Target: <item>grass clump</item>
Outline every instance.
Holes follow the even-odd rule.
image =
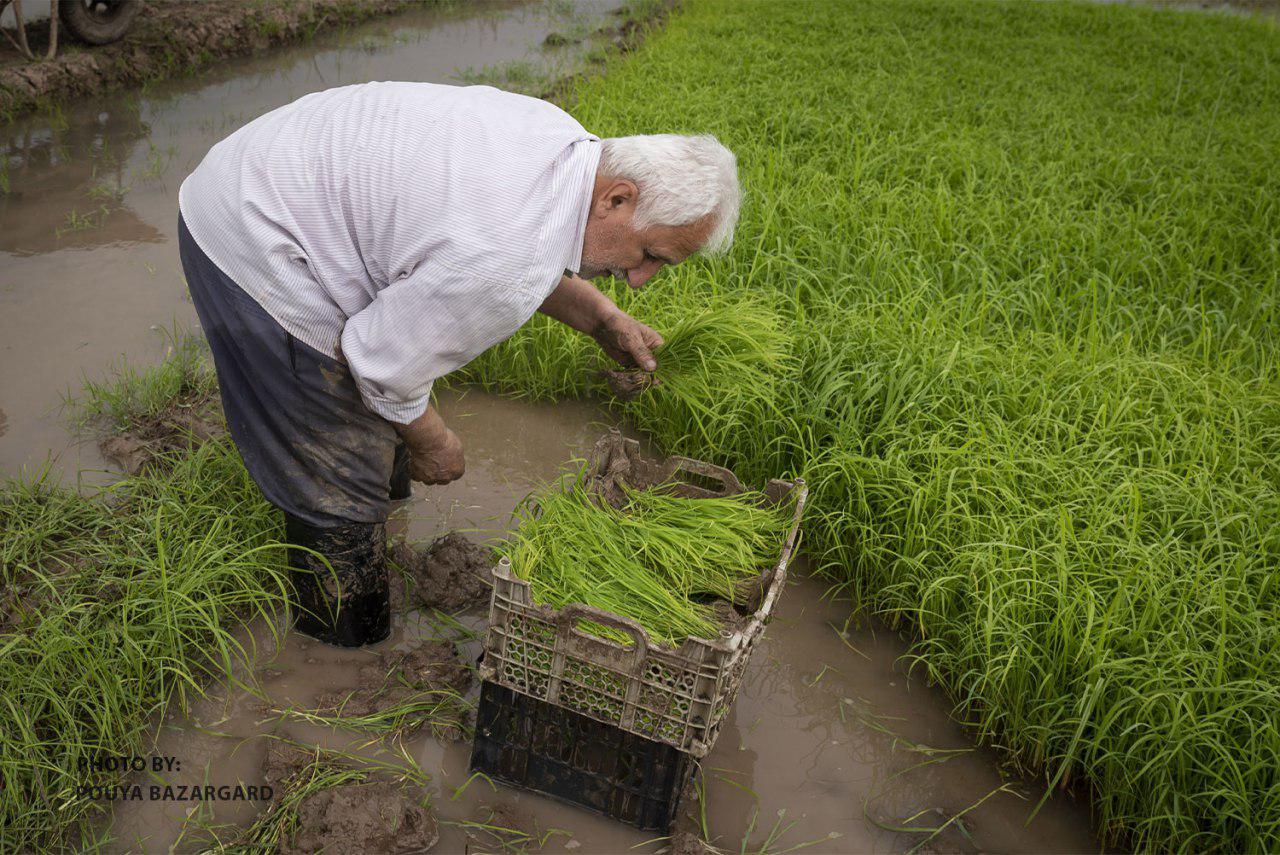
[[[123,480],[98,497],[88,499],[40,481],[6,483],[0,490],[0,524],[6,532],[0,558],[0,587],[7,605],[0,632],[0,849],[23,851],[82,845],[88,840],[72,838],[109,803],[92,799],[81,787],[116,783],[111,775],[84,771],[80,765],[98,758],[139,753],[152,722],[175,702],[182,707],[212,679],[224,677],[253,658],[234,630],[254,617],[273,618],[284,601],[283,550],[278,547],[278,521],[245,473],[234,448],[224,440],[173,460],[168,472]]]
[[[687,637],[716,638],[721,628],[711,604],[712,600],[733,601],[739,597],[739,585],[752,581],[776,560],[791,521],[779,509],[761,506],[761,494],[744,493],[728,497],[685,499],[664,490],[627,490],[623,508],[611,508],[589,489],[580,472],[578,479],[529,499],[517,509],[518,529],[502,548],[517,576],[530,581],[534,601],[559,608],[574,602],[594,606],[637,621],[653,639],[675,647]],[[627,637],[602,626],[592,630],[623,641]]]
[[[83,770],[82,765],[95,759],[140,753],[153,722],[175,704],[182,708],[212,680],[226,678],[255,656],[236,629],[257,618],[273,619],[285,602],[284,556],[278,514],[264,501],[226,437],[163,454],[161,463],[89,497],[51,484],[47,475],[0,483],[0,713],[0,850],[25,851],[78,848],[94,843],[93,822],[109,804],[81,788],[119,783],[111,774]],[[126,374],[119,383],[92,387],[87,406],[113,428],[126,429],[199,393],[198,368],[185,349],[151,372]]]
[[[122,362],[108,380],[86,380],[81,394],[74,399],[68,397],[65,402],[75,426],[81,428],[91,425],[103,426],[116,433],[148,427],[172,414],[174,410],[201,408],[216,400],[218,393],[216,377],[208,362],[208,348],[203,339],[175,329],[166,334],[169,344],[165,358],[157,365],[141,370]]]

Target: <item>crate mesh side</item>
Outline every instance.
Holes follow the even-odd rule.
[[[675,650],[650,649],[647,659],[631,674],[588,659],[584,642],[559,633],[556,625],[537,616],[539,608],[502,596],[495,588],[486,653],[490,659],[487,674],[492,681],[537,699],[553,699],[556,704],[618,727],[628,720],[630,732],[699,754],[699,744],[709,747],[727,708],[724,697],[729,683],[738,680],[750,643],[727,657],[723,651],[692,641]],[[630,682],[636,684],[631,701],[626,698]],[[558,674],[555,667],[557,651],[563,654]]]

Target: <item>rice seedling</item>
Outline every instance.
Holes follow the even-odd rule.
[[[458,821],[447,821],[443,824],[455,826],[464,830],[468,837],[477,847],[475,851],[479,853],[513,853],[518,854],[542,851],[553,837],[564,837],[566,842],[572,839],[572,832],[558,828],[549,828],[545,830],[516,828],[503,813],[487,806],[482,806],[486,812],[484,819],[470,819]]]
[[[207,403],[217,397],[216,377],[208,361],[207,346],[201,338],[175,326],[162,332],[167,345],[165,358],[158,364],[141,370],[121,361],[104,381],[85,378],[82,389],[76,396],[68,392],[64,397],[64,409],[69,415],[74,426],[81,429],[91,424],[103,426],[114,432],[122,432],[156,419],[171,410],[190,406],[192,402]]]
[[[380,737],[403,736],[425,726],[437,735],[459,726],[469,705],[459,693],[447,689],[418,689],[406,697],[380,706],[372,712],[362,715],[344,714],[346,701],[328,710],[310,710],[294,708],[279,711],[281,716],[321,726],[367,733]],[[410,688],[415,688],[402,673],[394,677],[400,684]]]
[[[731,602],[741,597],[737,586],[753,580],[776,559],[791,520],[777,509],[760,505],[760,494],[694,499],[680,498],[662,490],[626,490],[625,505],[616,509],[604,503],[588,489],[584,471],[569,483],[533,496],[516,509],[517,530],[502,548],[517,575],[530,581],[534,601],[559,608],[574,602],[590,605],[637,621],[651,637],[673,647],[689,636],[714,639],[722,629],[711,602],[716,599]],[[593,626],[594,631],[625,640],[618,631]]]

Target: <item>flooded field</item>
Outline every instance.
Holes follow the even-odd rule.
[[[414,12],[264,57],[225,64],[218,71],[16,123],[4,130],[2,155],[11,192],[0,200],[0,469],[7,476],[51,462],[64,478],[112,476],[92,443],[75,443],[59,412],[65,393],[124,358],[139,366],[156,362],[168,348],[167,330],[196,324],[175,253],[177,187],[210,145],[253,117],[311,91],[367,79],[452,80],[457,70],[525,59],[548,62],[538,45],[563,22],[548,6],[507,4],[457,12]],[[801,561],[715,749],[703,763],[704,803],[684,806],[702,816],[711,842],[727,851],[784,851],[804,843],[814,852],[959,851],[1096,851],[1087,807],[1065,798],[1052,798],[1031,824],[1025,821],[1043,791],[1001,769],[994,753],[976,747],[950,715],[948,700],[904,671],[905,644],[879,626],[846,625],[850,604],[824,597],[825,583],[808,578]],[[484,611],[472,608],[454,625],[414,609],[397,616],[392,637],[377,650],[341,651],[292,636],[275,652],[265,626],[255,636],[263,648],[254,691],[222,686],[197,703],[188,718],[161,723],[153,751],[182,763],[168,783],[262,784],[268,733],[333,748],[374,753],[367,737],[281,719],[279,710],[313,708],[321,694],[348,689],[372,657],[442,635],[460,642],[463,661],[474,662]],[[394,529],[416,542],[459,528],[477,540],[499,533],[518,499],[588,449],[613,418],[590,403],[532,404],[472,392],[444,394],[440,410],[468,447],[468,474],[449,488],[414,487],[414,497],[398,511]],[[514,824],[545,844],[544,850],[596,853],[661,850],[664,841],[546,799],[469,780],[467,745],[419,735],[407,744],[411,755],[431,776],[432,807],[440,824],[438,852],[491,851],[498,845],[483,825]],[[118,852],[195,848],[200,824],[250,822],[253,804],[219,804],[212,815],[192,811],[188,803],[120,802],[110,829]],[[606,18],[608,4],[574,6],[588,23]]]

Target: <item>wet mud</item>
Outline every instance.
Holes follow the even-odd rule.
[[[401,704],[425,693],[438,694],[442,697],[458,696],[459,704],[446,704],[444,709],[434,714],[430,723],[433,735],[447,741],[458,741],[467,732],[466,709],[461,702],[473,683],[473,670],[462,662],[459,651],[452,641],[426,640],[405,652],[384,652],[374,661],[364,664],[357,672],[353,688],[323,692],[316,699],[316,710],[348,718],[363,717]],[[411,732],[417,725],[411,725],[405,732]]]
[[[404,788],[384,781],[331,788],[307,797],[299,806],[298,831],[294,838],[279,850],[285,855],[324,852],[366,853],[373,855],[426,852],[440,840],[437,824],[428,807],[405,793]]]
[[[108,434],[98,440],[98,447],[103,457],[126,474],[134,475],[148,468],[163,468],[173,455],[190,450],[194,446],[226,434],[226,427],[217,396],[203,393],[183,397],[160,412],[141,420],[122,432]]]
[[[490,579],[494,560],[490,551],[457,532],[449,532],[422,549],[400,542],[390,549],[390,558],[403,574],[402,587],[393,597],[393,608],[403,608],[407,603],[413,607],[453,612],[487,602],[492,586]]]
[[[427,792],[411,784],[372,780],[365,780],[323,788],[302,798],[296,808],[295,831],[283,833],[277,851],[285,855],[322,852],[379,853],[412,853],[429,851],[439,840],[438,823],[427,803]],[[285,742],[273,741],[267,750],[262,769],[262,779],[280,793],[305,787],[315,774],[318,764],[324,762],[315,754]]]

